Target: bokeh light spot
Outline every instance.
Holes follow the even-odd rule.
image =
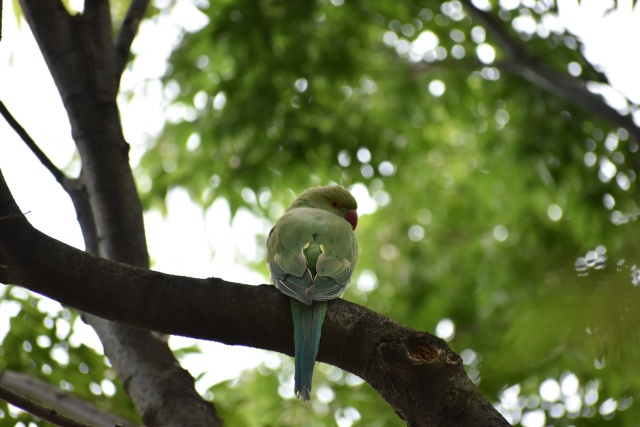
[[[536,410],[525,412],[522,416],[521,420],[521,424],[525,427],[544,427],[546,420],[546,415],[543,409],[537,409]]]
[[[573,61],[568,64],[568,70],[569,74],[575,77],[579,76],[582,72],[582,66],[577,62]]]
[[[378,169],[379,173],[383,176],[390,176],[394,174],[395,172],[395,166],[389,161],[384,161],[379,164]]]
[[[572,373],[567,373],[562,377],[560,382],[562,394],[565,396],[570,396],[576,394],[578,390],[579,385],[579,381],[576,375]]]
[[[486,43],[482,43],[477,46],[476,51],[478,58],[482,63],[486,64],[490,64],[494,62],[496,56],[496,52],[494,48],[490,44]]]
[[[436,326],[435,333],[438,337],[446,341],[450,341],[454,337],[455,333],[455,324],[449,318],[445,318],[440,320]]]
[[[409,238],[413,241],[419,241],[423,239],[425,235],[425,232],[423,227],[419,225],[414,225],[409,228],[408,233]]]
[[[616,176],[616,181],[618,185],[621,189],[626,191],[630,189],[631,182],[627,175],[623,172],[619,172]]]
[[[520,6],[520,0],[499,0],[499,4],[502,9],[509,10],[513,10]]]
[[[457,44],[452,47],[451,51],[451,55],[456,59],[463,59],[466,54],[465,48],[462,46]]]
[[[599,166],[600,166],[599,173],[599,177],[602,182],[608,182],[617,174],[617,168],[608,158],[604,157],[600,159]]]
[[[308,87],[308,83],[307,79],[303,78],[300,78],[296,80],[294,84],[294,88],[300,93],[302,93],[306,91]]]
[[[505,226],[501,225],[496,225],[493,230],[493,237],[498,241],[503,242],[507,240],[508,236],[508,231]]]
[[[224,92],[219,92],[213,99],[212,105],[215,110],[222,110],[226,104],[227,100],[227,98]]]
[[[485,41],[486,37],[486,31],[483,27],[479,26],[477,26],[472,28],[471,33],[471,37],[474,42],[478,44],[482,43]]]
[[[584,162],[586,166],[590,167],[594,166],[597,160],[597,155],[592,152],[586,152],[584,156]]]
[[[356,155],[358,160],[362,163],[366,163],[370,162],[371,158],[371,152],[366,148],[362,147],[357,150],[357,154]]]
[[[383,35],[383,43],[388,47],[393,47],[397,44],[398,40],[398,36],[395,32],[391,31],[386,31]]]
[[[551,378],[544,381],[540,384],[539,391],[540,397],[544,400],[548,402],[554,402],[558,400],[561,395],[561,391],[559,383],[554,379]]]
[[[513,28],[518,32],[530,36],[536,33],[537,28],[537,24],[535,20],[532,16],[528,15],[521,15],[513,19],[512,24]]]
[[[429,83],[428,88],[429,91],[433,96],[438,97],[442,96],[445,92],[446,91],[446,87],[444,83],[440,80],[434,80]]]
[[[614,399],[610,398],[609,398],[602,403],[599,408],[599,413],[604,416],[611,414],[616,411],[617,407],[617,403]]]
[[[317,392],[316,392],[318,400],[322,403],[326,403],[325,404],[329,403],[334,400],[335,396],[335,392],[328,386],[326,385],[322,385],[317,388]]]
[[[367,293],[373,291],[377,286],[378,283],[376,274],[370,270],[363,270],[360,274],[356,284],[357,288],[361,291]]]
[[[351,157],[350,153],[346,150],[343,150],[338,153],[338,163],[343,167],[347,167],[350,165],[351,161]]]
[[[563,212],[560,206],[556,204],[550,204],[547,209],[547,214],[550,219],[555,222],[560,220],[562,218]]]
[[[380,256],[384,259],[388,261],[395,259],[399,254],[398,248],[394,245],[390,243],[384,243],[380,248]]]

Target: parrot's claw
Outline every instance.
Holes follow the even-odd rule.
[[[310,395],[309,390],[304,389],[302,390],[297,390],[296,389],[295,394],[297,398],[302,398],[303,402],[306,403],[309,401],[310,401]]]

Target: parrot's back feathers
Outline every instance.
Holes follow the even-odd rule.
[[[341,186],[333,185],[308,189],[295,200],[272,229],[267,240],[267,261],[271,274],[271,281],[281,292],[292,298],[291,303],[294,325],[295,351],[295,393],[305,401],[309,401],[314,364],[319,345],[322,324],[325,316],[328,300],[341,297],[349,284],[358,258],[358,247],[354,233],[357,223],[357,203],[351,194]]]
[[[342,218],[324,210],[306,207],[301,207],[289,211],[281,217],[270,233],[267,243],[267,260],[271,275],[271,282],[284,294],[308,305],[314,300],[323,301],[340,297],[349,284],[358,255],[357,243],[351,225]]]

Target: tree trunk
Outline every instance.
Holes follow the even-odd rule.
[[[72,196],[84,234],[87,250],[105,258],[145,268],[149,266],[141,207],[128,160],[129,147],[123,136],[116,99],[119,76],[116,72],[116,52],[113,39],[109,3],[105,0],[86,1],[84,13],[70,16],[60,1],[22,0],[21,4],[28,22],[53,77],[69,117],[73,135],[82,163],[81,177],[67,188],[74,188]],[[113,366],[146,425],[180,426],[219,425],[219,421],[211,404],[203,400],[195,391],[193,378],[179,366],[165,341],[148,332],[110,322],[95,316],[87,315],[83,318],[95,329]]]

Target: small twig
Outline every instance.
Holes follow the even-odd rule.
[[[88,250],[95,247],[95,226],[88,198],[83,186],[81,178],[73,179],[69,178],[53,164],[37,145],[24,129],[10,113],[2,101],[0,101],[0,112],[6,120],[41,162],[52,174],[56,180],[69,195],[75,207],[82,230],[85,237],[85,243]],[[0,217],[0,221],[13,219],[21,215],[8,216]],[[92,253],[97,253],[95,249]]]
[[[17,218],[21,218],[25,216],[31,212],[32,211],[29,211],[19,214],[4,216],[0,216],[0,221],[16,219]]]
[[[63,172],[58,169],[37,145],[27,132],[13,116],[8,110],[2,101],[0,101],[0,112],[7,122],[15,131],[41,162],[50,172],[54,177],[58,183],[65,187],[65,183],[66,177]]]
[[[138,31],[139,25],[148,5],[149,0],[132,0],[131,4],[128,10],[118,34],[115,46],[116,61],[115,68],[115,75],[118,86],[129,56],[132,43]]]
[[[0,385],[0,398],[12,405],[20,408],[44,420],[63,427],[91,427],[89,426],[78,422],[61,414],[54,410],[41,405],[38,403],[29,399],[22,395],[14,392],[6,387]]]

